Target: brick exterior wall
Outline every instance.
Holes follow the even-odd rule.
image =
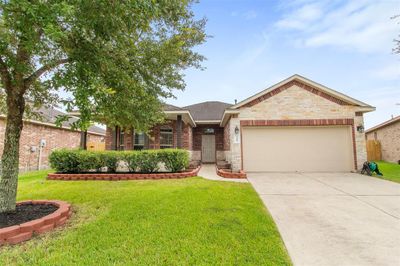
[[[382,160],[397,163],[400,159],[400,121],[388,125],[377,129],[371,132],[368,132],[366,135],[367,140],[375,140],[380,141],[381,145]],[[375,138],[375,131],[376,133],[376,139]]]
[[[177,148],[177,121],[173,120],[167,120],[164,124],[155,126],[149,131],[148,144],[148,149],[160,149],[160,129],[163,127],[168,127],[172,128],[173,132],[173,148]],[[192,150],[192,129],[190,125],[182,123],[182,148],[189,150]],[[133,140],[134,129],[129,130],[125,130],[124,137],[124,150],[133,150],[133,144],[134,138]],[[106,150],[112,150],[112,128],[107,127],[106,132],[106,139],[105,137],[106,145]]]
[[[240,120],[304,120],[347,119],[354,120],[353,130],[354,132],[354,144],[356,153],[357,167],[359,170],[366,159],[365,135],[356,131],[356,127],[364,124],[360,106],[347,105],[342,101],[324,93],[320,92],[309,86],[296,81],[288,83],[267,95],[259,97],[248,104],[240,108],[240,114],[236,117],[232,117],[229,124],[230,134],[230,150],[229,161],[235,171],[241,170],[242,166],[241,147],[241,141],[237,141],[234,132],[236,126],[240,127]]]
[[[41,139],[46,140],[46,146],[42,149],[41,164],[41,169],[49,168],[48,157],[52,150],[63,148],[79,148],[80,146],[81,132],[55,127],[27,122],[24,125],[21,135],[20,144],[20,155],[19,162],[21,171],[38,170],[39,154],[39,144]],[[0,154],[2,154],[4,146],[5,123],[5,119],[0,119]],[[88,142],[91,141],[99,142],[104,141],[104,136],[88,134]],[[36,151],[32,152],[30,147],[36,147]]]
[[[216,151],[224,151],[224,128],[223,128],[218,125],[197,125],[197,127],[193,128],[193,150],[196,151],[201,151],[202,147],[202,135],[205,135],[204,130],[207,128],[213,128],[214,130],[215,140],[216,148],[215,146]]]

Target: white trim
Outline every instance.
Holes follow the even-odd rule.
[[[229,109],[236,109],[267,93],[289,82],[294,80],[298,80],[304,83],[309,84],[314,87],[332,96],[342,100],[349,103],[362,107],[368,107],[368,111],[367,109],[366,112],[375,110],[375,108],[363,102],[357,100],[327,87],[306,78],[300,75],[296,74],[288,78],[267,88],[260,92],[238,103]]]
[[[400,120],[400,116],[396,116],[398,117],[395,117],[389,120],[375,126],[365,131],[366,134],[370,133],[374,131],[384,127],[387,126],[388,126],[396,122],[399,122]]]
[[[187,114],[190,120],[192,126],[195,127],[196,125],[196,123],[191,114],[190,111],[186,110],[181,110],[183,111],[177,110],[175,111],[164,111],[164,113],[169,114]]]
[[[221,120],[196,120],[196,122],[195,120],[196,124],[220,124]]]
[[[23,119],[23,122],[29,123],[46,126],[58,129],[63,129],[72,131],[77,132],[82,132],[81,130],[77,130],[71,129],[71,127],[62,126],[58,126],[54,124],[45,122],[43,122],[35,120],[27,119]],[[88,134],[103,136],[106,136],[106,133],[102,134],[104,133],[95,132],[91,131],[87,131]],[[5,120],[6,116],[4,115],[0,115],[0,118],[4,118]]]
[[[226,109],[223,114],[220,124],[221,127],[224,127],[232,114],[238,114],[241,112],[237,110],[232,110]]]

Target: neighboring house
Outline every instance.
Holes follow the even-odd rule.
[[[148,135],[132,130],[123,130],[107,127],[106,149],[118,150],[172,148],[183,148],[190,151],[192,160],[207,163],[226,161],[230,164],[233,171],[245,170],[250,172],[265,171],[352,171],[360,169],[366,158],[365,138],[363,130],[363,113],[375,110],[375,108],[298,75],[294,75],[251,97],[234,105],[218,102],[205,102],[180,108],[166,104],[164,109],[167,119],[165,124],[154,127]]]
[[[366,131],[366,140],[376,140],[380,142],[381,148],[382,160],[390,162],[394,162],[396,163],[400,161],[400,116],[397,116]]]
[[[42,114],[41,115],[41,121],[25,119],[20,141],[20,157],[19,159],[20,171],[26,171],[39,169],[45,169],[49,167],[48,161],[48,157],[52,150],[60,148],[79,148],[81,144],[82,132],[75,130],[71,130],[70,124],[78,119],[76,117],[72,117],[67,121],[63,122],[62,127],[55,126],[55,123],[57,116],[66,115],[66,114],[57,110],[48,108],[42,108],[35,112]],[[87,136],[88,141],[100,142],[104,141],[105,135],[105,130],[96,126],[93,126],[88,129]],[[0,115],[0,153],[3,152],[4,145],[5,123],[5,117]]]

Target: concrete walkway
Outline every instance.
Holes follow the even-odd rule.
[[[400,265],[400,184],[357,174],[345,173],[248,173],[248,179],[258,193],[270,212],[275,221],[290,255],[295,265],[319,266],[336,265]]]
[[[206,179],[220,181],[226,181],[235,182],[248,183],[248,180],[246,179],[227,178],[223,178],[217,175],[216,172],[216,168],[215,164],[203,164],[198,175],[198,176],[202,177]]]

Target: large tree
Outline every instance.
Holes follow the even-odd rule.
[[[199,68],[204,57],[193,51],[193,47],[204,42],[206,37],[204,31],[205,19],[196,20],[192,11],[192,0],[73,0],[66,1],[55,0],[0,0],[0,44],[1,108],[6,114],[6,125],[4,147],[1,161],[0,198],[0,213],[15,211],[18,170],[19,144],[24,115],[33,107],[63,103],[70,109],[77,108],[81,113],[81,118],[74,126],[81,129],[86,129],[91,121],[99,119],[107,124],[139,128],[145,130],[162,119],[162,113],[160,109],[162,99],[173,97],[174,89],[183,89],[184,85],[182,70],[191,67]],[[67,92],[68,99],[59,97],[59,91]]]

